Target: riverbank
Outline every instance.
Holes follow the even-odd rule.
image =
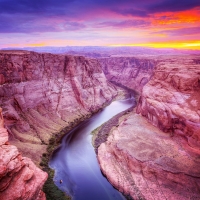
[[[72,198],[66,194],[62,191],[55,185],[53,180],[54,176],[54,170],[49,167],[49,163],[52,153],[58,148],[63,137],[74,128],[82,122],[88,119],[93,115],[101,110],[102,109],[99,109],[94,112],[90,114],[83,116],[80,118],[75,119],[70,125],[66,127],[61,131],[57,133],[49,140],[49,144],[47,148],[47,152],[42,155],[42,158],[40,164],[42,170],[48,173],[48,178],[43,187],[43,190],[46,195],[46,199],[49,200],[55,199],[64,200],[69,200]],[[107,104],[103,106],[107,106]]]
[[[109,135],[109,133],[113,127],[117,127],[119,124],[119,120],[123,115],[127,114],[132,111],[136,106],[139,99],[139,93],[121,84],[114,81],[111,81],[111,83],[118,87],[122,88],[123,90],[127,91],[127,94],[125,95],[122,93],[113,100],[123,100],[131,96],[130,95],[130,94],[134,96],[135,101],[135,105],[120,113],[113,117],[109,120],[100,126],[93,130],[91,134],[93,135],[92,140],[92,144],[94,147],[96,155],[98,151],[98,147],[103,143],[106,142],[107,138]]]
[[[91,134],[93,135],[92,138],[92,144],[94,148],[96,155],[98,155],[98,148],[101,144],[106,142],[107,140],[107,139],[112,131],[114,129],[118,127],[121,120],[122,120],[126,117],[130,116],[134,109],[136,105],[135,103],[135,105],[128,109],[116,115],[106,122],[100,126],[93,130]],[[128,194],[121,191],[121,192],[126,199],[127,200],[133,200],[133,198]],[[117,190],[120,188],[116,188]],[[105,177],[107,178],[106,175]]]
[[[119,120],[123,115],[127,114],[133,110],[136,105],[136,104],[130,108],[126,109],[128,110],[123,111],[120,113],[116,115],[106,122],[99,127],[98,127],[94,130],[93,130],[91,134],[93,135],[92,139],[92,143],[94,147],[96,155],[98,152],[98,148],[102,143],[106,142],[107,138],[108,137],[110,132],[113,127],[117,127],[119,124]]]
[[[112,101],[106,103],[101,107],[103,108],[99,108],[93,112],[81,117],[79,116],[70,123],[69,125],[59,132],[55,133],[55,134],[49,141],[49,142],[46,153],[43,153],[42,158],[40,164],[41,169],[48,173],[48,178],[45,184],[44,183],[43,191],[45,192],[47,200],[57,199],[62,200],[67,200],[71,199],[69,195],[68,197],[65,193],[58,189],[59,188],[55,185],[53,180],[54,176],[54,170],[51,169],[48,164],[52,154],[58,147],[60,144],[63,137],[79,124],[84,121],[90,118],[91,118],[91,116],[100,111],[114,101],[124,99],[129,97],[130,96],[129,91],[118,86],[114,86],[117,87],[118,93],[112,100]]]
[[[55,185],[53,180],[54,176],[54,170],[52,170],[49,166],[49,161],[53,152],[60,144],[61,138],[66,134],[72,129],[80,123],[86,119],[90,117],[91,116],[85,116],[85,118],[83,117],[75,120],[75,122],[72,122],[71,125],[66,127],[61,131],[57,133],[49,140],[49,144],[47,148],[47,152],[42,155],[42,158],[40,164],[42,170],[48,173],[48,178],[43,187],[43,191],[45,192],[47,200],[57,199],[62,200],[69,200],[71,199],[69,195],[68,197],[65,193],[58,189],[59,188]]]
[[[163,132],[148,122],[147,119],[133,111],[124,115],[119,119],[119,123],[111,128],[109,133],[105,132],[103,133],[108,136],[106,142],[101,144],[98,150],[98,155],[97,155],[100,166],[102,172],[112,185],[118,189],[122,193],[127,194],[133,199],[146,199],[150,200],[157,199],[181,199],[185,200],[192,199],[199,199],[200,196],[198,187],[200,174],[199,170],[199,153],[195,149],[191,148],[181,136],[175,134],[172,138],[169,134]],[[103,129],[99,129],[100,132]]]

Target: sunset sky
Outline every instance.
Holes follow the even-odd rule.
[[[0,0],[0,48],[9,47],[46,46],[135,46],[139,46],[173,48],[200,49],[200,0]]]

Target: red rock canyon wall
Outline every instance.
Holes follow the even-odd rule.
[[[4,128],[4,124],[2,115],[2,111],[0,108],[0,199],[3,200],[23,199],[24,200],[45,200],[45,194],[41,191],[43,185],[47,178],[47,173],[37,168],[30,158],[24,157],[19,153],[18,149],[14,146],[9,144],[8,139],[8,131]]]
[[[46,53],[39,53],[23,51],[0,51],[0,105],[3,109],[3,114],[5,118],[5,125],[9,132],[9,138],[10,142],[18,147],[21,152],[38,163],[42,154],[45,150],[49,140],[55,133],[79,119],[84,117],[101,108],[103,104],[108,103],[117,93],[116,88],[108,83],[98,61],[94,59],[88,59],[78,56],[73,56],[57,55]]]
[[[192,147],[200,149],[200,56],[174,56],[168,57],[160,57],[158,62],[157,67],[150,81],[144,86],[138,105],[137,109],[137,113],[140,113],[144,116],[154,125],[158,127],[165,132],[169,132],[172,136],[175,134],[181,135],[187,140],[189,145]]]
[[[148,57],[141,57],[137,56],[139,57],[117,57],[105,58],[99,59],[102,66],[102,68],[108,80],[113,81],[119,84],[123,85],[140,93],[143,87],[150,79],[152,75],[154,69],[156,65],[156,61],[154,58]]]
[[[121,191],[135,199],[160,200],[166,199],[177,200],[200,199],[200,116],[200,56],[162,56],[154,58],[156,65],[148,83],[142,88],[137,108],[137,113],[133,112],[124,116],[119,120],[119,124],[111,130],[106,142],[100,145],[98,149],[98,158],[100,165],[102,171],[112,184]],[[118,72],[127,70],[123,67],[119,68],[111,74],[117,74],[114,79],[120,78],[122,83],[129,87],[134,80],[126,79],[123,80],[123,73]],[[136,80],[136,86],[139,81]],[[135,86],[133,83],[133,90]]]

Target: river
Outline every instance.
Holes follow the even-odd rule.
[[[60,147],[54,152],[52,157],[50,161],[50,167],[54,169],[55,171],[54,183],[63,191],[71,196],[73,200],[124,200],[125,198],[115,189],[113,187],[101,173],[94,149],[91,142],[92,138],[91,132],[102,124],[110,119],[117,114],[133,106],[135,101],[133,97],[125,100],[114,101],[102,110],[94,115],[89,119],[81,123],[67,134],[62,140]]]

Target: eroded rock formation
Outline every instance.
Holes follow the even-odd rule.
[[[101,108],[104,104],[109,102],[117,93],[116,88],[108,83],[98,61],[94,59],[88,59],[78,56],[55,55],[46,53],[39,53],[24,51],[0,51],[0,104],[3,109],[5,120],[5,125],[9,132],[9,138],[10,142],[18,147],[20,151],[38,163],[42,154],[45,150],[49,140],[54,134],[63,128],[82,119]]]
[[[160,57],[158,62],[157,67],[152,78],[144,87],[142,91],[141,97],[136,111],[144,116],[154,125],[158,127],[165,132],[171,133],[172,137],[175,133],[183,136],[188,142],[191,147],[200,149],[200,67],[199,63],[200,57],[198,56],[188,56],[182,57],[173,56],[169,57]]]
[[[162,200],[164,199],[177,200],[200,199],[200,101],[200,79],[199,56],[162,56],[155,58],[156,64],[149,82],[140,90],[141,94],[137,108],[137,114],[134,112],[121,118],[119,124],[110,131],[107,141],[98,147],[98,157],[101,168],[103,172],[112,184],[121,191],[135,199],[155,199]],[[121,82],[126,86],[130,87],[128,82],[132,83],[135,80]]]
[[[119,126],[112,129],[106,142],[102,144],[98,149],[98,158],[102,171],[111,183],[122,192],[136,200],[142,199],[153,200],[162,200],[164,199],[177,200],[200,199],[200,161],[199,152],[192,148],[184,141],[180,141],[180,138],[173,138],[168,134],[164,133],[156,127],[152,125],[143,117],[137,114],[132,113],[120,119]],[[185,151],[185,147],[187,147],[187,151]],[[184,142],[184,149],[182,145]]]
[[[8,131],[4,128],[4,124],[2,115],[2,111],[0,108],[0,199],[5,200],[23,199],[24,200],[45,200],[45,194],[41,191],[42,187],[47,178],[47,173],[43,171],[36,167],[34,163],[29,158],[23,157],[15,146],[9,144],[8,139]]]
[[[154,57],[148,56],[151,58],[143,57],[139,57],[139,55],[136,59],[136,57],[117,57],[105,58],[99,59],[102,66],[102,68],[108,80],[112,81],[116,83],[127,87],[136,91],[140,93],[143,87],[150,79],[152,75],[154,69],[156,65],[156,61]]]
[[[111,101],[113,97],[117,95],[116,90],[113,85],[108,83],[97,60],[93,59],[87,59],[83,57],[56,55],[46,53],[42,54],[24,51],[2,51],[0,54],[0,104],[4,110],[5,124],[9,132],[10,142],[16,146],[29,157],[38,163],[42,154],[45,150],[49,140],[54,133],[84,117],[98,110],[102,105]]]

